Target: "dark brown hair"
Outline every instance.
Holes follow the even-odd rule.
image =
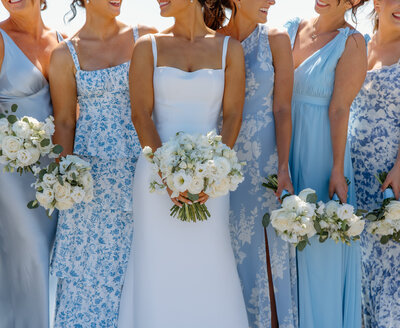
[[[76,17],[77,13],[77,7],[81,7],[83,8],[85,7],[84,2],[84,0],[73,0],[71,4],[70,5],[70,12],[68,13],[72,13],[71,19],[70,17],[68,20],[69,21],[71,21]],[[67,12],[66,16],[68,14]],[[65,17],[64,18],[65,20]]]
[[[226,17],[225,14],[223,3],[225,2],[229,2],[229,0],[198,0],[202,7],[203,7],[204,13],[204,20],[207,26],[212,29],[216,30],[221,27]]]
[[[45,0],[40,0],[41,10],[43,10],[47,9],[47,1]]]
[[[374,32],[376,32],[378,30],[379,26],[379,18],[378,13],[374,10],[376,9],[373,9],[370,15],[373,21],[373,26],[374,24],[373,31]]]
[[[347,2],[351,4],[352,4],[351,13],[352,20],[356,25],[357,23],[357,16],[356,16],[358,9],[364,5],[365,3],[369,1],[370,0],[361,0],[358,4],[354,5],[353,4],[354,0],[344,0]],[[342,0],[338,0],[338,4],[340,4]]]

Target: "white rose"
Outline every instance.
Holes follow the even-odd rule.
[[[68,197],[62,200],[58,201],[57,201],[56,205],[55,205],[57,209],[62,210],[66,210],[72,208],[74,204],[74,202],[71,197]]]
[[[230,191],[235,191],[237,189],[238,185],[244,181],[244,177],[241,175],[235,175],[231,177],[230,178]]]
[[[22,139],[17,137],[11,136],[7,136],[3,138],[2,143],[2,147],[3,155],[7,156],[8,158],[13,160],[17,158],[17,153],[22,149],[23,141]]]
[[[354,221],[351,225],[348,231],[347,230],[347,235],[351,237],[359,236],[362,232],[364,229],[365,225],[365,221],[363,220],[356,220],[358,221]]]
[[[305,202],[307,202],[307,198],[308,196],[316,193],[315,190],[314,190],[310,188],[305,188],[307,189],[302,190],[298,195],[299,198]]]
[[[50,118],[46,118],[45,123],[42,128],[47,135],[49,137],[53,135],[55,131],[55,127],[53,122],[54,120],[52,116],[48,117]]]
[[[300,206],[304,204],[304,203],[299,197],[295,195],[290,195],[292,196],[285,197],[282,203],[282,208],[283,208],[289,211],[297,213]]]
[[[202,190],[203,192],[204,186],[204,179],[200,177],[194,177],[191,182],[188,188],[189,193],[197,195],[197,194],[201,193]]]
[[[39,129],[41,128],[43,124],[36,119],[32,117],[26,116],[25,116],[21,118],[21,121],[24,121],[26,119],[28,120],[30,125],[35,129]]]
[[[337,209],[337,213],[338,217],[342,220],[348,220],[352,219],[354,212],[354,207],[351,205],[347,204],[343,204],[338,206],[340,207]]]
[[[4,134],[9,133],[9,123],[7,119],[5,118],[1,118],[0,121],[0,134]]]
[[[214,165],[215,165],[217,170],[217,174],[219,177],[223,177],[227,176],[230,172],[231,171],[231,167],[230,163],[226,158],[222,157],[218,157],[214,159]]]
[[[75,203],[81,203],[85,198],[85,192],[83,188],[79,187],[73,187],[72,190],[71,194],[71,198],[73,199]]]
[[[293,212],[289,212],[284,209],[279,209],[271,212],[271,225],[277,230],[282,232],[287,231],[292,231],[293,222],[296,217],[296,216]]]
[[[319,202],[318,203],[318,207],[316,213],[321,216],[324,215],[325,209],[326,208],[325,204],[321,201]]]
[[[333,215],[337,214],[337,210],[338,210],[340,205],[339,204],[338,202],[331,200],[326,205],[326,214],[330,217],[335,216]]]
[[[400,220],[400,201],[394,201],[396,200],[392,201],[386,206],[385,217],[385,219],[392,220],[390,221],[395,221]]]
[[[93,178],[91,173],[89,172],[85,172],[79,176],[80,183],[86,188],[92,187],[93,185]]]
[[[53,174],[44,174],[43,179],[43,183],[44,183],[49,186],[51,186],[55,184],[57,180],[56,176]]]
[[[54,199],[54,193],[52,189],[48,188],[44,188],[43,192],[36,192],[36,198],[41,205],[46,208],[46,209],[50,207]]]
[[[217,183],[212,184],[211,188],[209,195],[211,198],[215,198],[226,195],[229,192],[230,188],[230,183],[229,178],[223,178]]]
[[[300,215],[309,217],[313,217],[315,214],[316,205],[314,204],[308,203],[301,201],[297,210],[297,214]]]
[[[12,129],[17,136],[24,139],[28,139],[32,134],[33,131],[31,129],[28,123],[27,123],[23,121],[19,120],[12,125]]]
[[[34,164],[39,160],[40,156],[40,152],[35,148],[30,148],[28,149],[21,149],[17,154],[17,159],[22,166],[28,166]]]
[[[192,178],[185,173],[186,172],[180,171],[173,175],[173,179],[174,185],[179,192],[185,192],[188,188],[191,182]]]
[[[71,189],[71,185],[67,183],[64,183],[64,185],[61,185],[58,181],[54,184],[53,188],[55,196],[55,199],[59,202],[67,200],[69,197],[70,199]]]
[[[77,170],[71,169],[71,170],[67,172],[67,179],[71,181],[75,181],[74,180],[78,179],[79,175],[79,172]]]

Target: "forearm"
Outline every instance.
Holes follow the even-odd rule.
[[[221,134],[222,138],[222,142],[231,148],[235,147],[234,146],[240,131],[242,120],[242,116],[241,111],[239,115],[239,113],[235,114],[231,114],[228,116],[224,115],[223,122],[223,124]]]
[[[344,174],[344,162],[345,152],[347,140],[347,135],[349,115],[349,109],[333,109],[331,108],[329,113],[330,125],[331,137],[333,157],[333,170]]]
[[[55,128],[55,133],[53,137],[53,143],[61,145],[63,147],[63,151],[60,156],[64,156],[73,154],[74,145],[75,131],[75,125],[72,125],[64,123],[60,123],[56,121]]]
[[[284,171],[288,170],[288,165],[290,150],[291,143],[292,127],[290,107],[289,108],[279,107],[274,109],[275,131],[277,148],[278,156],[278,171]]]
[[[133,115],[132,120],[138,135],[142,148],[149,146],[153,151],[153,152],[157,150],[162,144],[160,137],[151,116],[145,115]]]

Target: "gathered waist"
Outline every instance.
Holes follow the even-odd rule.
[[[331,97],[322,97],[306,95],[298,94],[295,93],[293,96],[293,100],[311,104],[316,105],[325,106],[329,106],[331,99]]]

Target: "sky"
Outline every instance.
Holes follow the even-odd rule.
[[[121,15],[120,20],[130,25],[141,24],[155,27],[161,30],[169,26],[173,23],[173,19],[163,18],[159,15],[159,8],[156,0],[123,0]],[[280,27],[288,20],[295,17],[309,18],[315,16],[314,7],[315,0],[276,0],[276,5],[270,9],[268,18],[270,26]],[[74,34],[84,22],[85,15],[84,10],[79,10],[78,15],[71,23],[64,23],[64,16],[69,10],[69,4],[73,1],[67,0],[47,0],[48,4],[48,9],[42,13],[45,24],[52,28],[65,33],[70,36]],[[358,20],[357,28],[363,33],[371,33],[372,25],[370,18],[368,16],[372,9],[372,0],[371,2],[360,10]],[[7,13],[4,8],[0,5],[0,21],[8,17]]]

